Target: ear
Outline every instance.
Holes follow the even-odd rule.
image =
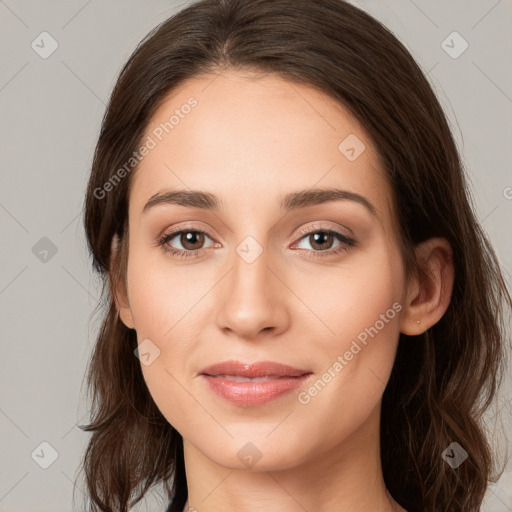
[[[401,319],[401,332],[407,335],[419,335],[437,323],[445,313],[449,305],[453,288],[454,276],[453,253],[450,245],[445,238],[431,238],[417,245],[415,249],[416,258],[420,267],[424,271],[410,279],[404,303],[404,309]]]
[[[113,285],[113,289],[112,291],[117,309],[121,320],[125,326],[131,329],[135,328],[133,317],[129,304],[127,291],[125,287],[123,279],[122,278],[118,280],[117,285]],[[112,239],[111,245],[110,264],[111,273],[116,275],[115,267],[118,263],[119,251],[119,238],[116,233]],[[111,278],[111,285],[113,282]]]

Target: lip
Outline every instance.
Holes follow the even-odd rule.
[[[262,361],[251,364],[230,360],[209,366],[200,371],[200,374],[212,376],[226,375],[252,378],[263,377],[298,377],[310,372],[309,370],[299,369],[286,365],[270,361]]]
[[[201,370],[200,375],[214,393],[240,406],[248,407],[262,405],[294,390],[312,375],[310,371],[296,368],[286,365],[269,361],[263,361],[252,364],[242,363],[238,361],[225,361],[208,367]]]

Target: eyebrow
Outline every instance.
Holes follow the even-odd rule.
[[[356,193],[340,189],[332,188],[316,188],[290,193],[285,196],[281,201],[280,205],[281,209],[288,211],[321,204],[326,202],[344,200],[353,201],[358,203],[365,207],[373,216],[377,216],[376,209],[368,199],[361,195]],[[221,202],[219,198],[211,193],[191,189],[187,190],[172,190],[159,192],[153,195],[144,206],[142,214],[146,212],[158,205],[165,204],[172,204],[187,207],[218,211],[221,206]]]

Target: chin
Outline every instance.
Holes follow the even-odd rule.
[[[211,445],[203,453],[215,463],[230,470],[254,472],[275,471],[284,470],[297,466],[304,461],[300,459],[297,447],[281,443],[278,447],[273,443],[262,441],[250,441],[247,437],[242,440],[232,440],[228,443],[218,444],[219,451],[211,452]]]

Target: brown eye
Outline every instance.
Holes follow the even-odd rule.
[[[314,249],[321,250],[330,249],[333,243],[335,238],[331,232],[323,231],[319,231],[309,235],[309,240],[311,245]]]
[[[203,233],[195,231],[187,231],[185,232],[181,232],[179,240],[182,245],[184,249],[191,250],[201,249],[204,242],[205,237]]]
[[[184,229],[179,231],[175,231],[168,234],[163,235],[159,242],[159,243],[165,250],[177,255],[179,254],[184,256],[195,254],[204,248],[207,248],[213,245],[213,242],[205,246],[205,240],[207,239],[211,240],[205,232],[193,229]]]
[[[302,235],[299,241],[295,246],[297,248],[308,251],[314,257],[333,256],[347,250],[356,245],[355,240],[338,231],[327,229],[317,229],[316,231],[302,232]],[[305,241],[310,248],[304,246]]]

